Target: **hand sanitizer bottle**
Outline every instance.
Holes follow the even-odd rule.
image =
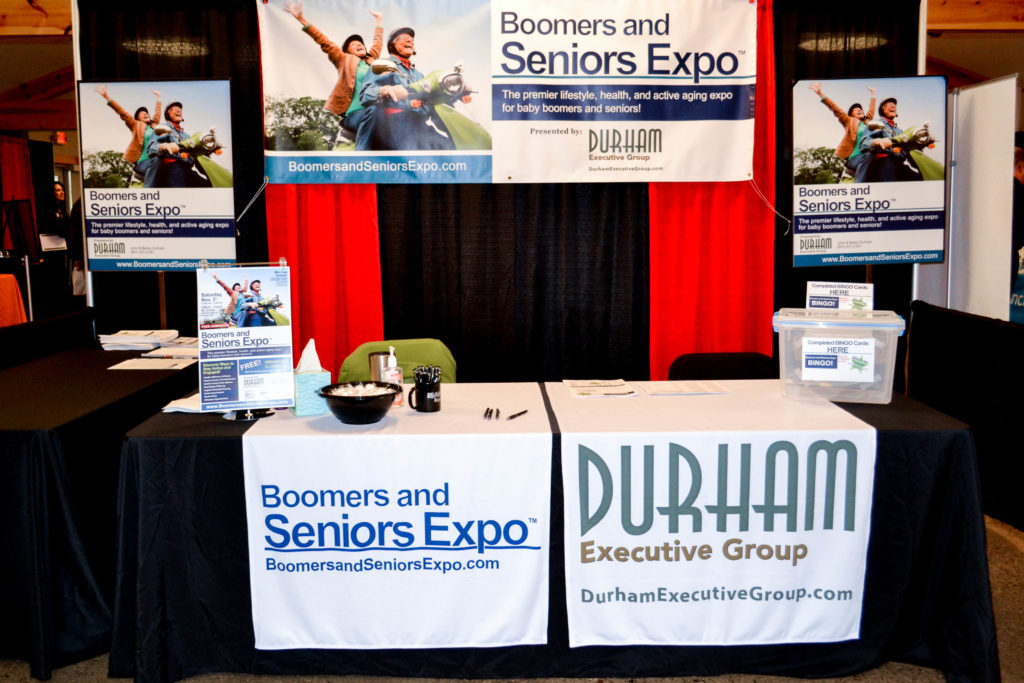
[[[399,385],[401,388],[403,381],[403,370],[398,366],[395,354],[395,348],[389,345],[389,354],[387,360],[387,364],[382,375],[382,381]],[[404,399],[403,395],[405,391],[401,390],[395,396],[393,406],[400,407],[403,405]]]

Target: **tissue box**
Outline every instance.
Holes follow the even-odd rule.
[[[329,410],[326,401],[317,394],[318,390],[332,383],[329,371],[320,372],[297,373],[294,375],[295,401],[293,411],[295,415],[300,417],[327,414]]]

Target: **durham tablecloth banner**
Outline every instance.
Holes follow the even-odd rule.
[[[438,0],[429,3],[401,0],[382,5],[362,0],[305,0],[303,4],[257,3],[260,24],[266,140],[265,174],[270,183],[404,183],[746,181],[753,176],[757,6],[753,0],[649,0],[627,3],[610,0]],[[399,40],[395,55],[390,54],[389,38],[398,27],[415,36],[412,56]],[[354,32],[370,53],[364,61],[342,50]],[[374,74],[363,67],[376,57],[398,71]],[[380,90],[401,85],[403,92]],[[370,12],[382,12],[379,23]]]
[[[875,429],[829,402],[783,400],[777,381],[720,382],[729,393],[698,396],[649,394],[640,388],[635,396],[573,399],[561,384],[547,385],[562,434],[562,470],[565,499],[565,558],[570,646],[642,644],[727,645],[842,641],[859,637],[876,449]]]
[[[550,485],[552,438],[539,387],[533,384],[500,385],[495,384],[443,385],[441,412],[419,413],[406,406],[392,408],[381,422],[365,426],[345,425],[330,415],[302,419],[280,412],[255,424],[243,437],[243,449],[255,642],[258,649],[483,647],[547,642]],[[516,420],[482,420],[485,407],[499,408],[503,416],[525,409],[529,412]]]

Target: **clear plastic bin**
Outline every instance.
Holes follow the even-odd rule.
[[[794,399],[823,397],[832,401],[886,404],[890,402],[893,382],[897,340],[904,332],[905,324],[902,317],[891,311],[865,311],[783,308],[773,315],[773,329],[779,333],[780,374],[783,395]]]

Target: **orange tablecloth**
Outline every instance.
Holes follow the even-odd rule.
[[[27,317],[17,279],[11,274],[0,274],[0,326],[7,326],[27,322]]]

